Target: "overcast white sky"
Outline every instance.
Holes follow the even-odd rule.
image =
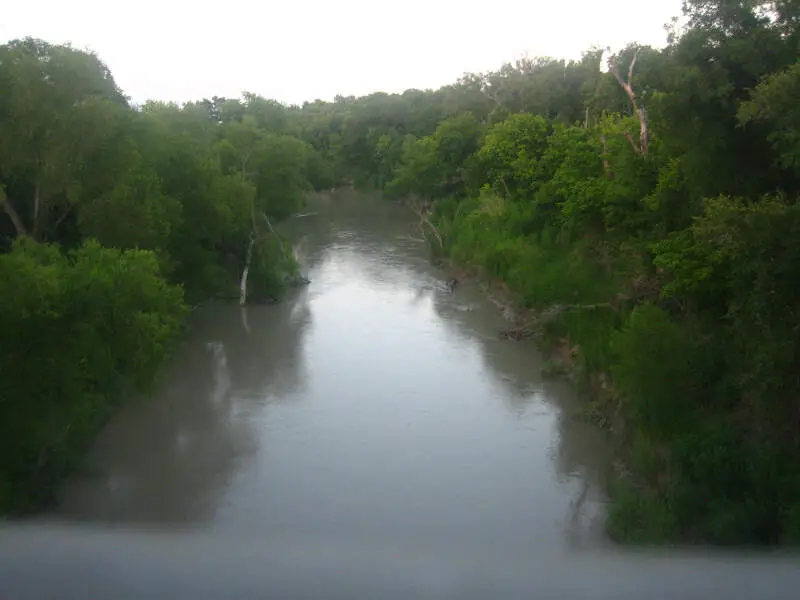
[[[462,73],[486,71],[525,55],[576,58],[592,45],[620,47],[631,41],[662,47],[665,42],[664,24],[680,13],[681,0],[483,0],[407,0],[391,3],[369,0],[287,0],[282,2],[249,0],[210,2],[179,0],[144,0],[122,3],[111,0],[40,0],[6,3],[0,14],[0,42],[29,35],[96,51],[112,71],[119,86],[137,103],[149,99],[185,101],[216,95],[234,97],[247,90],[293,104],[317,98],[331,100],[336,93],[360,95],[380,90],[394,92],[410,88],[433,88],[455,81]]]

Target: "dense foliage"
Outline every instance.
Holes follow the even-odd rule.
[[[216,99],[182,106],[154,103],[131,107],[98,57],[88,53],[27,38],[0,46],[0,322],[0,510],[25,510],[46,500],[53,481],[69,467],[123,391],[147,385],[166,353],[186,311],[185,301],[196,303],[216,295],[238,297],[241,273],[250,255],[248,298],[257,300],[277,297],[296,267],[271,224],[301,207],[307,190],[332,184],[329,163],[311,145],[291,133],[284,106],[250,94],[239,100]]]
[[[572,350],[578,377],[593,392],[621,440],[628,466],[615,486],[609,526],[615,535],[632,540],[706,540],[719,543],[800,542],[800,358],[798,354],[800,253],[796,241],[800,235],[800,119],[799,6],[795,1],[687,0],[684,28],[674,25],[665,49],[632,46],[604,60],[602,52],[590,51],[580,61],[524,60],[491,73],[469,75],[442,89],[312,103],[299,109],[300,135],[331,160],[337,176],[380,187],[390,196],[412,198],[438,230],[431,243],[457,262],[477,266],[488,276],[503,279],[530,308],[567,307],[541,326],[546,342]]]
[[[3,384],[0,394],[0,507],[20,511],[44,500],[54,479],[66,469],[124,390],[146,385],[163,359],[184,312],[181,290],[162,279],[154,253],[146,251],[104,248],[93,240],[65,254],[57,246],[21,239],[10,254],[0,255],[0,325],[3,333],[0,343],[0,368]]]

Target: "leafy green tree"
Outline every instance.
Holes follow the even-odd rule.
[[[181,207],[176,200],[167,196],[162,192],[161,181],[151,169],[138,165],[124,175],[113,188],[83,203],[78,218],[79,227],[83,236],[97,239],[106,247],[127,248],[140,248],[154,250],[165,248],[172,228],[180,217]]]
[[[465,192],[468,184],[468,160],[477,150],[484,129],[473,115],[468,113],[443,120],[432,135],[418,140],[407,138],[405,142],[402,156],[394,178],[387,188],[388,193],[403,195],[411,193],[426,198],[438,198]]]
[[[125,102],[108,70],[96,56],[64,46],[54,46],[41,41],[28,38],[14,41],[0,47],[0,79],[4,92],[0,101],[0,180],[4,186],[3,208],[13,223],[17,234],[28,233],[36,238],[46,236],[53,222],[69,210],[76,174],[85,156],[103,143],[118,106],[124,106]]]
[[[96,242],[89,242],[66,255],[54,246],[35,244],[28,238],[21,238],[10,253],[0,255],[0,371],[4,384],[0,393],[0,511],[22,511],[37,507],[49,500],[53,482],[75,463],[86,444],[125,389],[145,387],[163,361],[184,314],[181,289],[166,283],[160,275],[157,258],[149,251],[135,250],[123,251],[103,248]]]
[[[266,135],[260,140],[253,158],[253,174],[251,179],[256,186],[257,194],[257,209],[269,215],[279,218],[287,217],[298,210],[304,203],[306,193],[313,187],[308,179],[309,165],[312,161],[313,151],[307,144],[294,137],[282,135]]]
[[[494,125],[487,133],[478,153],[481,169],[488,181],[492,183],[496,192],[520,199],[531,199],[536,192],[544,179],[539,166],[539,162],[546,149],[552,129],[551,123],[542,116],[524,113],[510,115],[508,119]]]
[[[800,112],[796,100],[800,94],[800,61],[785,70],[771,75],[762,80],[755,89],[750,99],[740,105],[738,114],[739,120],[745,126],[758,122],[765,123],[769,129],[768,138],[779,154],[779,165],[785,169],[792,170],[800,176]]]

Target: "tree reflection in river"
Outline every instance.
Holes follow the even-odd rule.
[[[532,342],[513,342],[499,339],[498,332],[507,325],[498,311],[475,285],[461,284],[451,295],[444,284],[447,275],[429,264],[426,246],[419,241],[416,219],[401,208],[380,203],[361,195],[343,192],[327,202],[313,224],[303,222],[299,255],[312,270],[336,258],[354,272],[341,274],[342,278],[354,277],[387,286],[395,296],[406,297],[410,307],[430,306],[450,339],[450,344],[477,350],[487,373],[491,375],[498,391],[496,396],[516,418],[521,419],[530,412],[553,414],[554,432],[550,456],[557,479],[573,490],[568,535],[574,539],[587,528],[585,522],[598,516],[596,507],[602,505],[610,458],[603,433],[581,419],[582,401],[566,382],[544,380],[541,375],[542,357]]]
[[[238,307],[210,305],[200,309],[191,319],[188,335],[153,396],[134,401],[121,409],[98,439],[79,473],[64,486],[56,513],[61,516],[82,519],[169,524],[205,522],[211,520],[238,464],[258,448],[258,433],[254,431],[252,414],[271,402],[295,398],[305,382],[302,338],[311,321],[305,291],[299,290],[281,305],[248,307],[249,332],[243,325]]]
[[[427,248],[416,239],[417,219],[400,207],[345,193],[331,198],[318,215],[288,220],[279,227],[293,242],[302,270],[312,281],[276,306],[209,305],[194,315],[187,341],[155,398],[128,406],[115,417],[89,457],[94,469],[66,486],[61,513],[104,520],[170,523],[213,523],[217,528],[249,535],[324,535],[373,541],[406,539],[412,543],[495,544],[520,550],[576,540],[587,531],[584,521],[602,497],[603,444],[599,434],[575,418],[579,404],[569,389],[540,378],[541,357],[532,344],[503,341],[496,335],[506,322],[477,288],[463,284],[450,294],[443,273],[429,264]]]
[[[444,284],[447,275],[429,264],[426,247],[417,240],[416,219],[398,207],[387,207],[344,191],[327,204],[313,226],[302,228],[305,241],[300,248],[314,248],[318,253],[307,256],[310,269],[341,252],[351,253],[343,263],[360,271],[358,276],[373,282],[383,282],[397,295],[406,295],[411,306],[431,306],[453,345],[477,349],[498,390],[496,396],[514,416],[520,419],[530,411],[554,413],[554,444],[550,451],[555,474],[561,482],[573,489],[568,534],[576,543],[580,533],[598,526],[596,522],[586,523],[598,517],[597,506],[603,505],[610,458],[603,433],[582,420],[582,401],[566,382],[544,380],[541,375],[542,357],[532,342],[513,342],[499,339],[498,332],[508,324],[476,285],[462,284],[451,295]]]
[[[549,380],[541,376],[542,356],[532,341],[517,342],[500,339],[498,333],[507,324],[498,312],[476,287],[468,284],[458,289],[454,294],[428,293],[436,312],[449,327],[458,329],[461,341],[479,346],[486,370],[494,376],[496,385],[504,391],[498,395],[511,413],[521,419],[529,410],[554,410],[556,415],[556,446],[550,450],[555,472],[561,481],[573,484],[575,490],[572,498],[568,535],[573,543],[580,543],[582,534],[588,531],[594,535],[601,526],[602,514],[596,508],[604,504],[611,458],[602,432],[582,419],[582,407],[584,402],[567,382],[560,380]]]

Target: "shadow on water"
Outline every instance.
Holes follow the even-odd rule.
[[[479,349],[486,371],[492,375],[498,388],[504,392],[497,395],[509,412],[520,420],[532,411],[542,413],[554,411],[556,425],[555,444],[548,450],[559,481],[573,481],[575,489],[570,502],[570,514],[567,535],[575,541],[587,527],[596,533],[601,527],[603,515],[598,506],[604,505],[612,458],[605,434],[584,420],[582,410],[585,402],[567,381],[542,377],[541,370],[545,361],[533,341],[518,342],[501,339],[498,334],[507,324],[492,304],[473,286],[468,285],[452,294],[430,293],[437,314],[452,328],[463,343],[473,344]]]
[[[64,486],[56,516],[74,519],[175,525],[210,521],[239,463],[255,452],[260,441],[253,427],[252,415],[272,403],[297,399],[305,381],[301,339],[312,321],[304,290],[298,290],[283,305],[246,307],[212,304],[199,310],[191,318],[189,333],[154,394],[123,406],[96,441],[83,466]]]

